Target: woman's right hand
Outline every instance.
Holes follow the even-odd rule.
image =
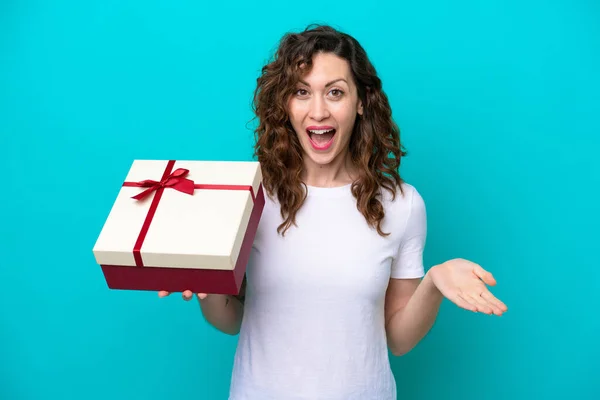
[[[182,296],[185,301],[188,301],[192,299],[193,294],[190,290],[186,290],[182,292]],[[161,298],[165,297],[171,294],[170,292],[166,291],[159,291],[158,296]],[[196,293],[197,297],[201,300],[204,300],[208,295],[205,293]]]

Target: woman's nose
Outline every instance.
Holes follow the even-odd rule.
[[[311,101],[310,112],[310,117],[315,120],[322,120],[329,117],[329,113],[326,102],[322,98],[316,97]]]

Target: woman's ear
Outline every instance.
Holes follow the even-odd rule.
[[[357,109],[358,114],[362,116],[364,111],[363,108],[362,102],[359,100],[358,106]]]

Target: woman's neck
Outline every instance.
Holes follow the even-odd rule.
[[[304,161],[304,168],[302,178],[306,185],[318,187],[334,187],[343,186],[351,183],[354,181],[356,168],[351,161],[350,155],[348,152],[345,156],[334,159],[331,163],[324,165],[314,163],[313,161],[306,157]]]

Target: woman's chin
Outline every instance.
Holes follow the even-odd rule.
[[[310,162],[312,164],[319,167],[323,167],[327,166],[333,162],[337,157],[338,153],[335,148],[331,148],[326,151],[315,151],[311,148],[307,149],[304,149],[305,156]]]

